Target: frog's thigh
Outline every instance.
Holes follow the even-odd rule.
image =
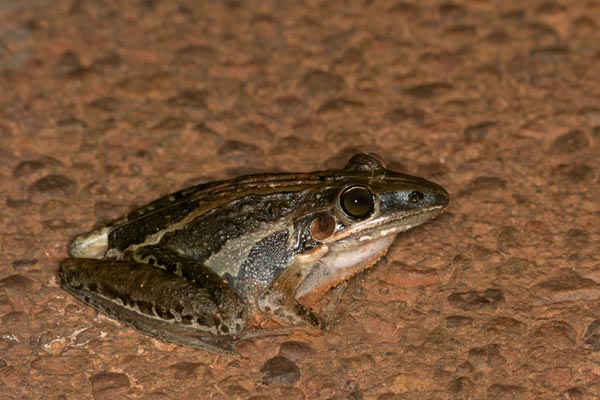
[[[236,308],[241,304],[239,297],[232,287],[224,279],[211,269],[196,260],[186,257],[172,250],[155,245],[138,247],[127,256],[132,259],[139,262],[157,267],[176,275],[184,278],[198,288],[205,290],[214,303],[225,309]]]
[[[221,351],[232,351],[232,343],[236,335],[243,329],[246,320],[245,305],[233,290],[225,285],[219,289],[212,288],[212,292],[168,271],[133,261],[122,261],[87,259],[66,259],[59,266],[59,277],[61,286],[78,298],[111,317],[129,324],[150,335],[169,341],[185,345]],[[215,300],[215,290],[224,302],[226,306]]]

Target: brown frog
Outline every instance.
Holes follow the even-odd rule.
[[[398,233],[426,222],[441,213],[449,203],[448,193],[440,186],[424,179],[388,170],[377,155],[358,154],[351,158],[345,168],[305,173],[285,173],[252,175],[190,187],[152,202],[96,230],[76,236],[70,246],[71,257],[60,264],[59,275],[61,286],[81,300],[111,317],[133,326],[147,334],[176,343],[221,352],[234,352],[234,344],[266,321],[285,327],[312,326],[322,328],[325,323],[312,310],[328,290],[374,264],[385,254]]]

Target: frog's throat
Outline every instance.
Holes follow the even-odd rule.
[[[337,245],[333,245],[329,252],[309,268],[305,277],[295,291],[294,297],[302,304],[307,307],[313,307],[327,292],[331,288],[360,272],[372,266],[382,257],[386,254],[396,235],[390,234],[367,241],[355,241]]]

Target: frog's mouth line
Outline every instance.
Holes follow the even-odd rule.
[[[324,250],[319,256],[321,262],[307,261],[310,267],[294,294],[295,298],[305,305],[310,307],[317,303],[332,286],[331,282],[340,282],[373,265],[385,254],[395,238],[395,234],[408,230],[435,217],[445,210],[445,206],[438,205],[418,210],[405,214],[393,216],[388,215],[374,218],[369,221],[364,221],[356,226],[341,230],[322,241]]]
[[[393,216],[388,215],[375,218],[369,221],[365,221],[336,232],[321,242],[327,244],[346,239],[352,237],[356,237],[359,242],[382,238],[382,237],[406,231],[438,216],[444,211],[445,206],[438,205],[427,208],[420,209],[410,213]],[[389,228],[380,229],[387,225]]]

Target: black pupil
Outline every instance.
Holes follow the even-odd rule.
[[[416,191],[414,191],[409,194],[409,201],[413,203],[418,203],[423,200],[424,196],[424,194],[420,192]]]
[[[372,211],[374,207],[374,203],[372,194],[367,188],[360,186],[355,186],[347,189],[343,192],[340,199],[340,203],[343,210],[347,215],[353,218],[362,218],[368,216]]]

